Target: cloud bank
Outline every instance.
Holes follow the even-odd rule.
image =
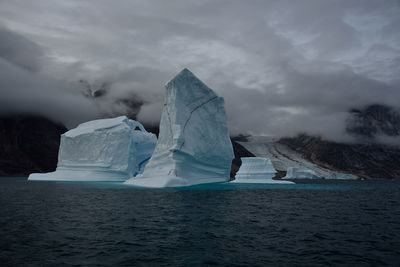
[[[0,21],[7,29],[7,42],[3,42],[4,33],[0,33],[1,43],[0,48],[1,68],[8,64],[10,75],[0,74],[1,101],[28,110],[37,110],[38,103],[42,113],[55,114],[60,106],[69,112],[60,112],[59,117],[68,114],[68,120],[81,121],[104,114],[118,114],[124,111],[125,105],[116,105],[118,99],[135,98],[143,104],[137,117],[144,122],[157,123],[162,107],[165,83],[183,68],[187,67],[225,99],[231,134],[246,133],[285,136],[303,132],[322,135],[328,139],[345,140],[345,122],[348,110],[376,103],[399,107],[400,86],[400,5],[398,1],[365,0],[305,1],[190,1],[186,0],[156,1],[139,0],[135,1],[73,1],[55,2],[50,0],[16,1],[0,1]],[[104,99],[95,103],[81,97],[71,84],[81,79],[94,83],[110,82],[112,88]],[[34,104],[28,104],[35,95],[40,95]],[[20,88],[17,95],[14,88]]]

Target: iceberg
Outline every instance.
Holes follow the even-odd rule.
[[[144,167],[149,160],[154,150],[157,140],[155,135],[146,131],[139,122],[129,119],[125,116],[121,116],[116,118],[95,120],[80,124],[77,128],[72,129],[61,135],[61,139],[57,167],[55,172],[47,173],[34,173],[29,176],[28,180],[51,180],[74,181],[123,181],[144,171]]]
[[[344,173],[340,173],[336,172],[331,174],[325,179],[331,179],[348,180],[355,180],[360,179],[355,175]]]
[[[304,168],[290,167],[287,169],[287,173],[285,177],[282,178],[285,179],[322,179],[322,177],[318,176],[315,171],[311,170],[312,169]]]
[[[228,132],[227,121],[223,98],[218,96],[213,90],[208,87],[186,68],[165,85],[166,96],[160,123],[159,138],[154,152],[143,173],[124,182],[135,186],[152,187],[170,187],[187,186],[205,183],[224,182],[229,180],[231,164],[234,154]]]
[[[271,179],[274,178],[276,174],[276,171],[272,164],[270,159],[266,158],[258,157],[241,157],[242,164],[235,176],[235,180],[230,182],[237,183],[272,183],[289,184],[293,184],[293,182],[287,181],[275,180]]]

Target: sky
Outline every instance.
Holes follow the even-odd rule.
[[[288,136],[303,132],[322,136],[332,140],[346,140],[345,123],[350,109],[377,103],[400,108],[400,0],[307,0],[297,1],[247,0],[201,0],[112,0],[80,1],[28,0],[0,0],[0,113],[29,112],[44,115],[72,127],[87,120],[132,112],[124,100],[129,99],[141,104],[141,108],[133,111],[141,122],[157,124],[161,115],[165,92],[164,84],[184,68],[188,68],[206,84],[224,98],[231,135],[242,134]],[[95,99],[83,95],[87,84],[96,89],[107,83],[108,94]]]

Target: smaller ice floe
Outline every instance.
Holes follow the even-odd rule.
[[[154,150],[157,140],[155,135],[146,131],[139,122],[129,119],[125,116],[115,118],[95,120],[81,124],[76,128],[64,133],[61,137],[57,168],[55,172],[47,173],[32,173],[27,180],[85,181],[123,181],[144,171],[144,167],[149,160]]]
[[[305,168],[290,167],[287,169],[287,173],[286,176],[282,179],[321,179],[323,178],[318,175],[317,175],[315,171],[307,168]]]
[[[271,162],[269,158],[253,157],[241,157],[242,164],[238,172],[236,173],[235,180],[231,181],[234,183],[272,183],[289,184],[293,184],[293,182],[278,180],[273,180],[276,174],[276,171]]]
[[[325,179],[331,179],[348,180],[355,180],[360,179],[356,176],[351,174],[342,173],[338,173],[336,172],[331,174]]]

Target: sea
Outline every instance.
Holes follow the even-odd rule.
[[[23,177],[1,177],[0,182],[0,266],[400,266],[400,181],[385,180],[381,181],[298,181],[296,185],[262,184],[211,184],[182,188],[160,189],[143,189],[116,183],[32,182]]]

